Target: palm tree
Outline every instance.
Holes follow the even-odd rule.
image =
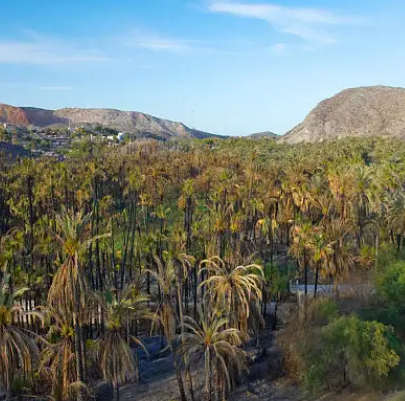
[[[246,368],[246,361],[245,352],[240,347],[244,340],[246,340],[246,334],[234,328],[225,328],[228,324],[227,318],[223,317],[215,311],[211,311],[200,317],[201,323],[198,323],[190,317],[185,317],[185,327],[189,330],[181,335],[182,343],[181,349],[182,353],[187,355],[189,363],[197,359],[203,359],[204,363],[205,381],[204,397],[206,401],[211,401],[212,397],[212,384],[214,380],[213,374],[215,373],[219,382],[222,383],[222,391],[231,390],[232,372],[239,374]]]
[[[217,257],[201,261],[202,271],[208,271],[208,278],[201,283],[200,286],[206,286],[207,290],[206,295],[212,304],[222,308],[227,312],[228,324],[229,327],[241,327],[246,330],[252,302],[257,305],[262,300],[261,284],[263,277],[263,270],[259,265],[253,264],[245,266],[236,266]]]
[[[88,245],[102,236],[95,237],[88,239],[88,226],[90,214],[84,216],[81,212],[75,213],[64,210],[63,214],[57,217],[57,226],[58,232],[54,234],[56,240],[62,248],[62,249],[67,258],[60,267],[54,277],[48,295],[48,303],[51,310],[59,311],[65,314],[71,314],[74,323],[77,372],[78,381],[84,382],[86,374],[85,369],[86,365],[85,354],[85,348],[82,330],[82,327],[85,316],[84,311],[86,310],[89,288],[84,270],[83,265],[80,261],[80,257],[83,253]]]
[[[73,399],[76,393],[77,388],[79,388],[83,385],[77,380],[76,357],[74,339],[74,331],[71,325],[69,316],[61,312],[53,312],[52,317],[55,323],[51,327],[48,335],[49,339],[44,350],[43,349],[40,368],[40,372],[44,373],[46,378],[48,376],[52,384],[52,397],[57,401],[62,401],[68,399]]]
[[[335,199],[337,209],[339,213],[342,220],[346,220],[350,217],[352,210],[354,193],[355,183],[355,178],[353,172],[349,166],[343,164],[343,167],[339,167],[330,171],[328,177],[330,189]]]
[[[319,275],[327,275],[330,271],[330,260],[333,253],[334,252],[332,246],[327,237],[319,228],[314,228],[312,238],[308,245],[308,249],[310,250],[316,271],[315,279],[314,294],[314,298],[316,298],[319,279]]]
[[[304,223],[301,225],[295,225],[292,229],[292,241],[291,245],[289,249],[289,253],[295,257],[298,262],[298,266],[301,271],[304,271],[304,275],[305,295],[307,295],[308,287],[308,272],[309,252],[308,250],[311,239],[312,231],[312,225],[309,223]]]
[[[355,260],[354,256],[356,251],[353,242],[353,235],[352,237],[353,228],[350,222],[345,222],[339,219],[335,219],[330,221],[325,225],[324,229],[328,238],[328,240],[331,244],[333,251],[331,259],[330,257],[329,266],[330,270],[329,273],[334,279],[335,290],[338,291],[338,281],[349,273],[354,265]]]
[[[150,274],[154,277],[158,285],[160,292],[160,303],[157,308],[156,316],[162,324],[164,333],[170,350],[173,354],[175,350],[176,324],[176,316],[174,304],[174,300],[178,294],[179,285],[178,284],[177,270],[175,264],[171,261],[164,265],[159,258],[155,258],[157,269],[156,271],[147,269],[146,272]],[[179,364],[176,358],[174,360],[176,375],[180,393],[181,401],[187,401]],[[179,302],[181,303],[181,297]]]
[[[186,314],[188,311],[188,303],[189,279],[195,263],[195,259],[194,257],[183,252],[184,248],[187,248],[187,240],[183,242],[183,236],[181,232],[174,236],[174,243],[170,252],[163,254],[168,259],[167,264],[173,264],[176,271],[176,278],[175,283],[177,295],[177,304],[179,319],[181,333],[184,333],[184,312],[182,302],[182,288],[184,288]],[[186,381],[188,386],[192,401],[194,401],[194,393],[191,374],[188,368],[187,360],[186,362]],[[197,280],[196,276],[194,280]],[[195,300],[197,295],[195,294]],[[194,271],[195,273],[195,266]]]
[[[0,241],[0,283],[3,278],[3,275],[5,275],[7,270],[8,263],[11,255],[11,253],[8,246],[7,246],[10,239],[10,235],[4,234],[6,235],[1,236]]]
[[[4,274],[0,282],[0,382],[6,391],[7,399],[11,397],[12,386],[16,373],[21,371],[25,374],[29,374],[38,356],[38,350],[36,345],[32,338],[13,324],[16,318],[26,313],[16,301],[29,289],[23,288],[18,290],[12,291],[10,287],[10,275]],[[30,312],[28,313],[40,317],[39,312]]]
[[[148,318],[152,317],[147,306],[149,298],[140,294],[134,296],[132,287],[128,287],[122,294],[118,296],[118,300],[112,296],[111,292],[107,292],[103,295],[98,297],[105,315],[106,323],[106,329],[98,341],[98,356],[102,373],[105,381],[113,385],[114,393],[114,400],[119,400],[119,387],[127,381],[136,378],[138,367],[134,360],[130,344],[134,343],[144,348],[141,341],[134,336],[129,335],[128,330],[125,330],[128,318],[136,320]]]
[[[388,227],[397,237],[397,246],[399,251],[402,248],[405,234],[405,195],[402,190],[394,193],[390,202],[389,201],[387,219]]]

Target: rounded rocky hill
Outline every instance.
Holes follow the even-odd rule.
[[[221,136],[204,132],[196,129],[187,127],[183,123],[155,117],[144,113],[133,111],[124,111],[113,109],[95,109],[67,108],[56,110],[50,110],[32,107],[16,107],[4,104],[0,104],[0,123],[9,124],[22,127],[35,126],[33,127],[45,128],[57,125],[66,127],[70,126],[77,127],[90,125],[91,126],[101,125],[105,128],[110,128],[134,134],[144,134],[154,138],[168,139],[173,137],[196,138],[200,139],[204,138],[217,137],[221,138]]]
[[[286,143],[315,142],[346,137],[363,136],[389,136],[405,138],[405,89],[381,86],[346,89],[333,97],[323,101],[313,110],[309,114],[303,122],[282,137]]]

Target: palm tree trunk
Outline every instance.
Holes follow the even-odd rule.
[[[190,369],[190,367],[187,360],[185,362],[187,363],[186,368],[186,374],[185,372],[186,378],[186,380],[187,384],[191,399],[193,401],[195,400],[194,394],[193,381]]]
[[[80,340],[81,354],[82,359],[83,379],[84,383],[86,380],[87,375],[86,362],[86,342],[84,337],[83,326],[84,325],[79,325]]]
[[[119,385],[117,384],[113,386],[113,393],[114,401],[119,401]]]
[[[209,348],[206,352],[205,365],[205,401],[211,401],[211,391],[212,376],[211,365],[210,356],[210,352]]]
[[[277,317],[279,298],[281,298],[277,295],[275,303],[274,312],[273,321],[273,325],[272,330],[275,331],[277,330]]]
[[[139,348],[140,347],[136,346],[135,351],[135,380],[138,384],[140,381],[140,363],[139,352]]]
[[[75,343],[76,361],[77,379],[78,381],[83,382],[83,370],[82,361],[83,363],[82,355],[82,351],[80,339],[80,329],[78,319],[76,315],[74,315],[74,325]]]
[[[306,259],[305,250],[304,251],[304,255],[303,259],[304,265],[304,287],[305,297],[307,297],[308,289],[308,268]]]
[[[177,282],[176,285],[177,289],[178,307],[180,326],[181,335],[183,344],[184,344],[184,322],[183,309],[182,302],[181,287],[179,282]],[[191,375],[190,368],[186,355],[184,355],[184,363],[186,367],[186,381],[188,388],[192,401],[194,401],[194,395],[192,379]]]
[[[194,318],[195,320],[197,317],[197,301],[198,285],[198,281],[197,266],[194,266],[193,276],[194,286],[193,290],[194,302],[193,310]]]
[[[267,281],[263,286],[263,291],[262,289],[263,297],[263,301],[262,314],[265,321],[266,323],[267,311],[268,293],[266,287]]]
[[[379,232],[377,232],[375,240],[375,252],[376,262],[376,266],[378,266],[379,247],[380,238],[379,237]]]
[[[187,401],[187,398],[185,392],[183,381],[181,375],[180,369],[178,365],[178,363],[175,358],[174,362],[176,374],[176,378],[178,383],[180,394],[181,401]]]
[[[319,267],[317,267],[316,270],[315,282],[314,293],[314,300],[317,296],[317,292],[319,277]]]

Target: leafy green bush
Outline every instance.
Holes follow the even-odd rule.
[[[271,298],[278,298],[282,294],[287,293],[288,289],[289,282],[293,275],[292,275],[291,271],[296,271],[287,266],[283,268],[279,266],[275,263],[267,263],[264,268],[264,274],[266,282],[266,288]]]
[[[381,378],[386,376],[400,363],[400,358],[390,344],[389,337],[392,333],[391,329],[381,323],[373,321],[364,321],[353,315],[348,317],[340,317],[318,330],[309,330],[300,346],[301,368],[301,378],[303,386],[309,393],[316,393],[326,388],[331,389],[340,389],[349,384],[353,384],[362,387],[371,385]]]
[[[399,309],[403,309],[403,301],[405,297],[405,261],[397,261],[387,267],[383,270],[379,272],[376,278],[376,285],[378,293],[383,299],[383,300]]]
[[[398,261],[405,259],[405,250],[398,251],[397,247],[390,243],[382,243],[379,250],[378,263],[379,269],[382,270]]]

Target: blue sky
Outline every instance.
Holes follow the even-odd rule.
[[[177,121],[213,133],[240,135],[267,130],[284,133],[299,123],[318,102],[348,87],[371,85],[405,86],[405,26],[402,19],[405,14],[405,1],[401,0],[328,0],[79,0],[62,1],[48,0],[22,0],[2,3],[0,17],[0,102],[15,105],[51,108],[72,107],[106,107],[140,111]]]

